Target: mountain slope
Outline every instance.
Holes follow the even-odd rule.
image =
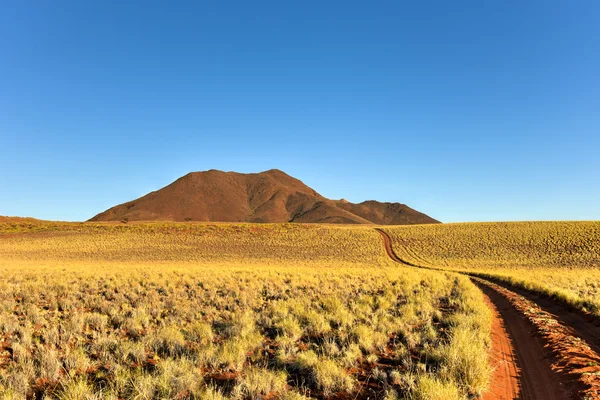
[[[211,171],[189,173],[164,188],[150,193],[138,199],[113,207],[93,217],[90,221],[150,220],[246,222],[302,222],[400,224],[434,223],[438,221],[398,203],[384,203],[369,201],[358,204],[327,199],[300,181],[278,170],[247,174],[209,170]]]
[[[384,225],[401,225],[421,223],[434,223],[439,222],[422,213],[411,208],[404,204],[397,203],[381,202],[370,200],[356,204],[344,201],[338,201],[337,206],[374,223]]]

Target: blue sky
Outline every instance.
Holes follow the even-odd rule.
[[[0,214],[63,220],[84,220],[107,208],[158,189],[190,171],[216,169],[252,172],[278,168],[300,179],[327,197],[361,201],[368,199],[402,202],[445,222],[460,221],[600,219],[600,1],[434,1],[410,2],[238,1],[174,2],[68,1],[1,2],[0,8]]]

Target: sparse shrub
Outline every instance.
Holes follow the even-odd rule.
[[[351,343],[343,350],[343,354],[341,358],[341,361],[344,366],[349,367],[354,366],[362,357],[362,352],[358,344]]]
[[[119,343],[119,348],[117,351],[119,359],[126,363],[140,364],[146,360],[148,356],[145,344],[141,342],[123,341]],[[155,351],[165,353],[169,353],[172,347],[172,343],[165,343],[164,338],[160,339],[156,338],[159,343],[155,342]]]
[[[281,400],[306,400],[310,399],[310,398],[298,392],[290,390],[282,395],[280,396]]]
[[[414,389],[413,396],[414,400],[462,400],[463,398],[458,388],[450,382],[444,382],[429,376],[430,375],[423,375],[419,377],[415,390]]]
[[[371,376],[372,376],[374,380],[384,382],[384,383],[387,382],[388,375],[387,374],[385,371],[376,367],[371,372]]]
[[[373,352],[376,348],[383,349],[388,340],[387,336],[384,333],[375,331],[375,330],[365,325],[359,325],[353,329],[353,336],[356,341],[364,352]]]
[[[211,325],[207,323],[203,322],[197,322],[193,324],[186,330],[185,335],[188,340],[198,343],[200,346],[205,347],[209,346],[213,343],[214,335]]]
[[[309,309],[302,313],[299,317],[304,325],[306,326],[306,330],[308,334],[316,336],[324,335],[332,329],[328,321],[324,315],[313,309]]]
[[[18,326],[18,325],[13,328],[6,328],[11,330],[13,332],[15,337],[15,342],[19,343],[25,347],[30,348],[33,342],[33,327],[31,323],[27,321],[24,326]],[[9,323],[12,325],[12,318]]]
[[[387,389],[384,394],[383,400],[400,400],[400,398],[397,392],[393,389]]]
[[[126,318],[122,323],[115,321],[114,326],[121,326],[125,331],[128,336],[134,339],[140,338],[143,330],[143,326],[137,321],[133,318]]]
[[[369,354],[368,354],[365,359],[366,359],[366,362],[370,364],[374,364],[379,360],[379,356],[377,354],[373,353]]]
[[[109,362],[118,357],[118,353],[121,345],[121,341],[117,337],[111,336],[101,336],[96,339],[91,345],[91,353],[97,354],[99,360],[105,362]]]
[[[3,400],[25,400],[26,396],[16,392],[16,391],[11,388],[3,388],[1,382],[0,383],[0,397],[1,395]]]
[[[234,390],[235,393],[241,395],[245,398],[249,398],[255,400],[263,399],[268,394],[272,395],[276,394],[280,395],[287,390],[287,374],[283,371],[277,371],[277,372],[259,368],[250,368],[245,371],[241,378],[238,378],[237,386]]]
[[[76,338],[83,332],[85,323],[85,319],[82,313],[77,312],[73,312],[68,315],[64,322],[59,326],[62,331],[62,335],[65,341],[68,342]]]
[[[64,361],[65,370],[68,374],[72,376],[78,373],[84,373],[90,365],[91,363],[84,350],[80,348],[75,348],[73,349],[68,349],[65,356]]]
[[[30,357],[26,347],[17,342],[13,342],[15,343],[12,343],[12,356],[13,360],[17,363],[22,363],[28,359]]]
[[[251,312],[250,313],[248,310],[241,313],[235,315],[230,323],[226,324],[225,328],[223,331],[224,336],[230,338],[239,337],[243,338],[255,332],[256,328],[254,318]]]
[[[60,373],[62,367],[61,362],[56,351],[52,350],[45,349],[40,351],[38,360],[38,371],[39,377],[47,379],[51,381],[55,381],[59,379]]]
[[[160,355],[166,357],[176,357],[182,355],[185,350],[185,338],[182,332],[176,326],[171,326],[160,329],[154,336],[149,338],[151,349]]]
[[[322,359],[313,366],[312,371],[312,375],[316,386],[324,392],[325,396],[329,396],[338,391],[351,392],[354,387],[354,380],[347,373],[344,369],[332,360],[328,359]]]
[[[93,387],[87,383],[85,379],[80,378],[75,380],[69,381],[64,384],[59,392],[58,397],[59,400],[99,400],[102,398],[100,394],[96,394]]]
[[[284,365],[289,363],[293,360],[298,350],[297,345],[297,341],[287,336],[280,336],[275,339],[278,345],[277,358],[280,363]]]
[[[98,313],[90,313],[85,316],[85,322],[89,327],[89,328],[98,332],[103,332],[106,328],[108,321],[108,316]]]
[[[6,375],[2,374],[1,376],[5,376],[5,382],[9,391],[10,390],[13,394],[13,395],[25,397],[29,392],[31,385],[36,378],[40,377],[38,369],[34,362],[31,358],[28,358],[17,364],[10,365],[6,371]]]
[[[295,361],[295,366],[300,370],[309,370],[319,362],[319,357],[314,351],[310,350],[308,351],[304,351],[297,354]]]
[[[217,389],[213,387],[206,387],[201,394],[200,398],[203,400],[226,400],[226,396],[222,394],[222,392]]]
[[[203,378],[198,369],[192,362],[184,358],[176,360],[172,359],[168,359],[160,362],[157,369],[156,389],[160,397],[165,398],[201,398],[201,390],[203,382]]]
[[[335,339],[333,338],[328,338],[323,341],[322,347],[322,351],[325,356],[329,357],[334,358],[338,357],[341,353],[341,351]]]
[[[50,327],[44,331],[42,338],[44,341],[44,343],[48,345],[55,346],[59,344],[60,337],[59,333],[58,328],[57,326],[52,326]]]
[[[231,370],[237,371],[241,370],[247,358],[248,346],[243,340],[231,338],[225,341],[216,354],[215,365],[219,366],[223,366]]]
[[[149,375],[142,374],[136,377],[131,380],[130,395],[131,400],[152,400],[155,398],[156,392],[157,387],[155,378]]]
[[[477,332],[466,327],[463,326],[455,328],[452,332],[452,337],[449,344],[441,347],[439,356],[444,369],[451,379],[471,394],[478,395],[484,392],[488,387],[491,374],[491,370],[488,361],[488,353],[484,342],[474,334]]]
[[[292,316],[288,315],[276,324],[276,326],[280,332],[294,340],[299,339],[303,332],[301,327],[297,320]]]
[[[389,377],[391,384],[398,386],[400,386],[402,382],[402,378],[403,376],[398,369],[394,369],[389,372]]]

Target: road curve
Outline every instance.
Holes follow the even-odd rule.
[[[581,317],[572,315],[564,310],[558,310],[556,304],[539,304],[534,295],[523,293],[516,294],[507,288],[483,279],[474,277],[470,279],[483,291],[485,300],[493,313],[491,362],[494,367],[493,381],[488,392],[483,396],[484,400],[509,399],[545,400],[586,398],[591,399],[599,398],[597,368],[590,372],[586,366],[597,364],[600,357],[594,351],[598,344],[595,340],[597,334],[592,323],[588,321],[588,326],[582,326]],[[383,240],[385,251],[392,260],[413,267],[423,267],[406,261],[397,256],[393,250],[391,237],[384,231],[377,228]],[[584,330],[583,335],[577,335],[577,330]],[[547,312],[542,307],[551,307],[551,311]],[[581,337],[590,341],[591,345],[583,341]]]
[[[385,250],[387,254],[392,260],[397,262],[403,264],[414,267],[423,268],[427,267],[420,266],[409,262],[398,257],[394,251],[392,247],[392,241],[390,236],[383,230],[379,228],[374,229],[382,236]]]

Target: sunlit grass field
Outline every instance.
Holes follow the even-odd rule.
[[[483,392],[491,375],[487,362],[490,316],[479,291],[465,277],[452,273],[405,268],[390,261],[383,251],[380,235],[370,227],[275,224],[207,224],[181,223],[97,224],[58,223],[0,218],[0,398],[119,399],[244,399],[363,398],[462,399]]]
[[[469,223],[383,228],[391,235],[394,251],[401,258],[417,265],[469,272],[502,279],[515,285],[552,296],[561,301],[600,316],[600,222],[525,222],[503,223]]]
[[[309,264],[324,266],[371,266],[390,265],[385,254],[381,250],[381,241],[377,233],[370,229],[363,228],[290,224],[209,224],[177,223],[140,223],[134,224],[96,223],[92,224],[59,224],[54,227],[22,227],[20,231],[31,231],[33,234],[12,234],[17,228],[6,227],[7,237],[0,241],[0,259],[13,261],[68,262],[74,261],[78,265],[88,262],[113,262],[120,263],[139,262],[179,264],[218,263],[243,266],[249,264],[268,265],[295,264],[303,267]]]

